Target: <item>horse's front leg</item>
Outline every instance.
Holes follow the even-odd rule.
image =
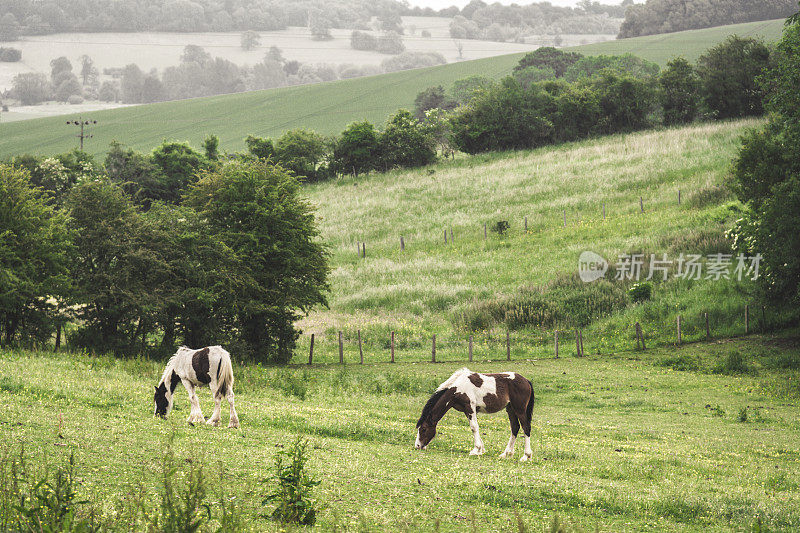
[[[470,451],[469,455],[481,455],[485,453],[484,445],[481,438],[478,424],[477,419],[477,415],[474,408],[473,408],[471,413],[466,413],[467,416],[470,422],[470,429],[472,430],[474,441],[474,448]]]
[[[204,419],[198,398],[196,394],[195,386],[187,381],[185,380],[181,380],[188,393],[190,402],[191,410],[187,422],[192,423],[205,421]]]

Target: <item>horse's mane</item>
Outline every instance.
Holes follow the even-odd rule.
[[[437,391],[443,390],[450,387],[458,378],[464,375],[472,374],[472,371],[465,367],[463,367],[452,374],[446,381],[439,385]]]
[[[161,380],[158,384],[165,382],[169,377],[173,369],[174,369],[177,358],[185,351],[193,351],[192,349],[185,346],[181,346],[178,350],[168,361],[166,365],[162,374]]]
[[[422,414],[417,422],[416,427],[419,427],[422,423],[429,415],[435,405],[438,401],[444,394],[446,391],[446,389],[438,389],[431,397],[427,402],[423,408]]]

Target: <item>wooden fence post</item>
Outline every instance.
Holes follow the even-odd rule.
[[[473,362],[473,335],[469,335],[469,347],[468,351],[469,357],[469,362]]]
[[[402,235],[400,237],[400,243],[401,251],[404,251],[405,248],[404,243],[404,239]]]
[[[395,332],[393,331],[391,332],[390,351],[391,357],[390,362],[393,363],[395,362],[395,356],[394,352],[395,344]]]
[[[582,329],[579,329],[580,345],[581,357],[585,356],[585,354],[582,336]]]
[[[576,349],[577,357],[581,357],[581,349],[578,329],[575,330]]]
[[[606,217],[606,210],[605,203],[603,203],[602,206],[602,215],[604,221]]]
[[[641,326],[637,321],[635,325],[637,337],[637,349],[639,348],[639,344],[641,341],[641,350],[644,351],[646,350],[645,341],[644,342],[643,332]]]
[[[454,240],[453,230],[451,226],[450,228],[450,242],[452,243]]]
[[[343,351],[343,343],[342,332],[340,331],[338,332],[339,350],[339,363],[344,364]]]
[[[761,312],[762,317],[761,326],[762,333],[767,331],[766,330],[765,311],[765,307],[763,304],[761,307],[762,314]]]
[[[528,219],[526,215],[524,218],[524,229],[527,233],[528,227]]]
[[[357,241],[357,257],[360,258],[361,258],[361,245],[360,241]]]
[[[432,363],[436,363],[436,336],[437,335],[433,334],[432,339]]]
[[[484,239],[488,238],[487,237],[487,225],[488,224],[484,223],[484,228],[483,226],[484,232]]]
[[[54,352],[58,352],[60,348],[61,342],[62,325],[60,321],[57,324],[57,329],[55,343],[54,348]]]
[[[310,344],[309,357],[308,364],[312,366],[313,359],[314,341],[315,337],[314,333],[311,334]]]
[[[362,331],[358,330],[358,340],[360,359],[360,364],[362,364],[363,366],[364,360],[363,350],[362,345],[361,332]]]
[[[510,346],[510,334],[507,330],[506,335],[506,345],[507,357],[507,361],[511,361]]]
[[[446,244],[448,243],[447,236],[447,229],[445,229],[444,232],[444,243]]]
[[[640,197],[640,209],[641,213],[644,213],[643,204],[643,200],[641,196]]]
[[[362,242],[362,258],[366,258],[366,246],[365,242]]]
[[[682,342],[681,323],[681,317],[679,314],[677,317],[677,336],[679,346]]]
[[[749,306],[747,303],[745,306],[745,312],[744,316],[745,320],[745,334],[749,334]]]
[[[708,312],[704,312],[705,323],[706,331],[706,340],[709,341],[711,336],[710,335],[710,330],[709,323]]]
[[[559,355],[559,337],[558,330],[555,330],[554,336],[555,354],[555,358],[558,359]]]
[[[681,191],[682,190],[678,189],[678,205],[681,205]]]
[[[563,210],[563,225],[566,229],[567,224],[566,217],[566,210]]]

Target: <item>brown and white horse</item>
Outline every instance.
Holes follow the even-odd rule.
[[[525,444],[524,453],[520,460],[524,462],[532,457],[530,438],[534,394],[531,382],[518,373],[512,372],[485,374],[475,373],[466,368],[462,368],[441,384],[423,408],[422,414],[417,423],[417,433],[415,448],[424,449],[435,436],[437,424],[449,409],[453,408],[465,414],[469,420],[474,439],[474,448],[470,451],[470,455],[482,455],[485,451],[477,421],[477,413],[495,413],[505,408],[509,418],[512,435],[501,457],[513,457],[516,438],[521,425],[525,435]]]
[[[184,346],[179,348],[175,355],[168,361],[154,395],[155,409],[155,416],[166,418],[172,408],[175,390],[178,384],[182,383],[189,395],[191,411],[187,421],[191,423],[205,421],[195,390],[198,387],[210,386],[215,403],[215,408],[207,424],[219,427],[221,416],[221,400],[227,398],[230,408],[229,428],[239,428],[239,420],[235,409],[233,388],[234,380],[230,354],[220,346],[213,346],[195,350]]]

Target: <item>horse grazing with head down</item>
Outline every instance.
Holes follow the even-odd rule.
[[[512,436],[500,457],[513,457],[515,441],[521,425],[525,435],[525,443],[524,454],[519,461],[526,461],[532,457],[530,438],[534,394],[531,382],[521,375],[514,372],[487,374],[474,373],[463,367],[441,384],[433,395],[427,402],[417,423],[416,449],[424,449],[435,436],[437,424],[449,409],[453,408],[465,414],[469,420],[474,439],[474,448],[470,451],[470,455],[482,455],[485,450],[480,434],[477,419],[477,413],[495,413],[505,408],[509,418]]]
[[[221,416],[221,400],[227,398],[230,408],[229,428],[239,428],[239,420],[235,409],[233,388],[234,380],[231,361],[229,353],[220,346],[213,346],[195,350],[184,346],[179,348],[167,363],[158,386],[154,389],[155,415],[166,418],[172,408],[175,390],[178,384],[182,383],[189,395],[191,411],[187,421],[191,423],[204,421],[198,398],[195,391],[197,387],[210,386],[215,403],[215,408],[207,424],[219,427]]]

